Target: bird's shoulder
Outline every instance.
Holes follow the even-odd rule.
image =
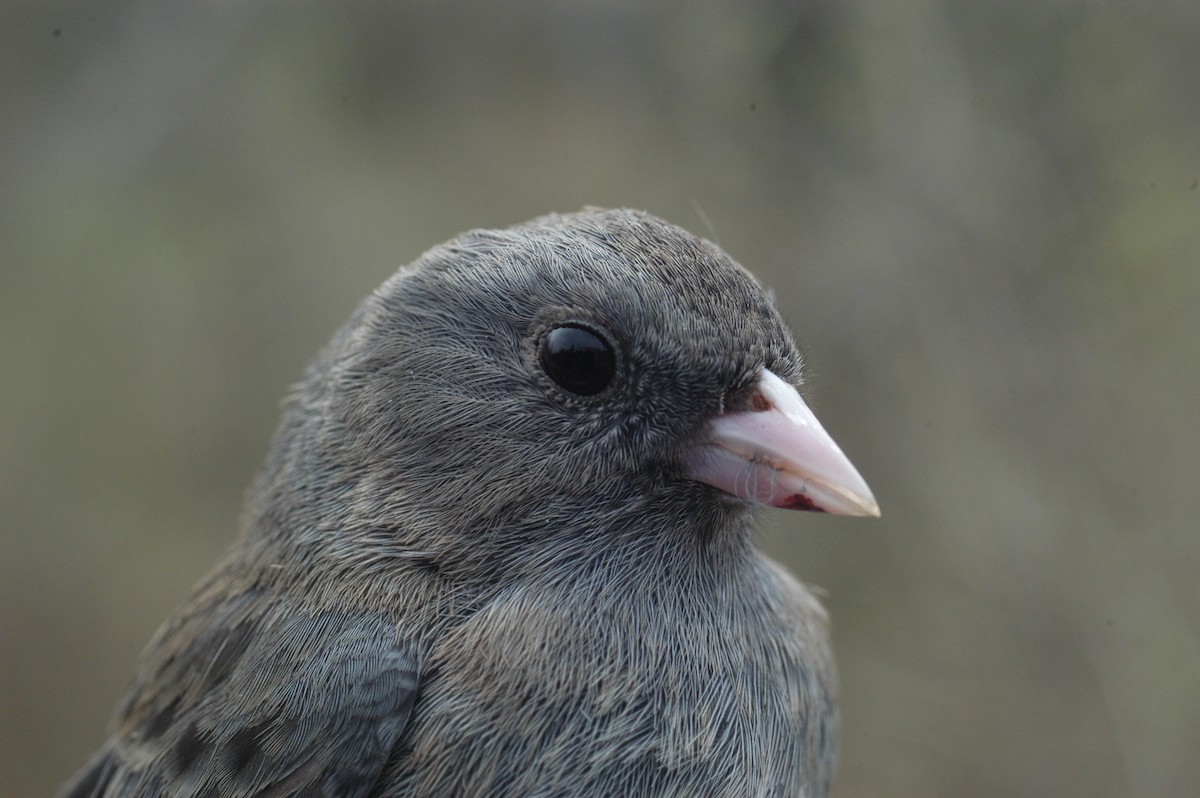
[[[63,793],[64,798],[94,796],[265,796],[290,794],[356,796],[369,794],[407,722],[418,690],[418,659],[413,645],[399,634],[395,623],[382,613],[342,608],[317,608],[252,589],[233,595],[197,598],[154,639],[116,719],[116,732],[106,746]]]

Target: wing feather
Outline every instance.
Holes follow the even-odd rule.
[[[262,595],[247,593],[189,614],[162,633],[119,714],[118,733],[62,793],[62,798],[127,798],[161,796],[176,798],[272,798],[291,795],[364,797],[370,795],[408,721],[417,693],[419,670],[413,647],[383,614],[338,610],[306,611],[284,601],[264,602]]]

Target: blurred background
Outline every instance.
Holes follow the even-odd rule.
[[[0,11],[0,796],[49,795],[96,750],[142,646],[233,537],[243,490],[261,459],[287,387],[365,293],[424,250],[461,231],[589,205],[642,207],[713,239],[773,287],[809,356],[816,411],[869,480],[884,510],[880,522],[769,513],[763,544],[805,580],[827,590],[844,690],[838,796],[1195,796],[1200,794],[1200,564],[1197,462],[1200,457],[1200,4],[1185,2],[663,2],[168,3],[8,0]]]

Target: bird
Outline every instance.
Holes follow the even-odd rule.
[[[150,796],[226,797],[609,796],[826,796],[836,757],[837,685],[825,611],[813,593],[757,548],[754,529],[761,509],[770,507],[876,517],[880,510],[867,484],[804,402],[804,362],[772,294],[719,247],[642,210],[585,208],[500,229],[470,231],[428,251],[365,299],[293,387],[229,550],[149,643],[100,751],[61,792],[64,798]]]

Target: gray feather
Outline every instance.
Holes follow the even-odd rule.
[[[119,717],[120,733],[103,758],[68,796],[274,796],[278,795],[369,796],[410,715],[416,693],[418,671],[412,647],[399,638],[397,628],[382,615],[333,610],[311,611],[290,604],[265,601],[262,593],[250,592],[211,606],[194,607],[180,627],[167,630],[155,644]]]

